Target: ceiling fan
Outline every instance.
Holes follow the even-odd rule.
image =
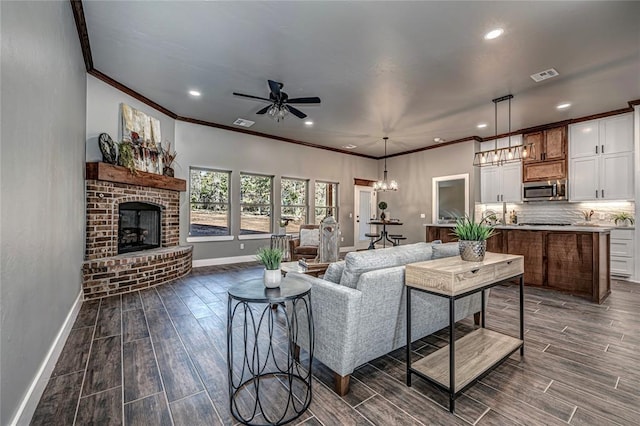
[[[234,95],[252,99],[270,102],[270,104],[257,112],[257,114],[266,114],[278,121],[282,120],[289,112],[302,119],[307,118],[306,114],[290,104],[318,104],[322,101],[317,97],[306,97],[289,99],[287,93],[281,91],[283,84],[272,80],[268,80],[270,91],[269,98],[260,97],[233,92]]]

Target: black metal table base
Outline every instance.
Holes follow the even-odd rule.
[[[310,292],[289,301],[287,308],[284,303],[256,305],[256,301],[236,300],[230,294],[228,298],[227,336],[227,354],[230,408],[232,416],[244,425],[282,425],[300,417],[310,404],[312,393],[313,325],[311,310]],[[302,363],[298,358],[297,347],[299,336],[298,311],[306,314],[310,352]],[[286,331],[286,342],[282,339],[283,335],[275,323],[283,320]],[[242,320],[242,326],[234,326],[234,321],[238,322]],[[240,340],[242,347],[240,351],[236,340]]]
[[[412,374],[415,374],[449,394],[449,410],[452,414],[455,410],[455,402],[456,398],[479,380],[487,375],[519,349],[521,356],[524,356],[524,274],[516,276],[490,284],[481,289],[474,290],[454,296],[445,296],[439,293],[407,286],[406,303],[407,338],[406,351],[407,366],[406,383],[408,387],[412,387],[411,378]],[[514,279],[519,278],[520,295],[519,300],[520,304],[519,309],[520,318],[519,325],[519,337],[522,341],[521,345],[505,355],[482,374],[460,389],[455,389],[455,343],[456,339],[455,326],[455,300],[468,296],[479,291],[481,292],[481,321],[480,326],[485,329],[485,290]],[[449,387],[445,386],[411,367],[411,290],[415,290],[449,298],[449,318],[450,322],[449,329]]]

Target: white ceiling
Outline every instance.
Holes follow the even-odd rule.
[[[352,151],[380,157],[384,152],[383,136],[389,136],[388,154],[432,145],[434,136],[452,140],[477,135],[483,138],[494,134],[494,105],[490,99],[512,93],[512,130],[628,107],[628,101],[640,98],[640,2],[322,2],[226,2],[84,1],[84,9],[94,65],[96,69],[181,116],[227,125],[240,117],[257,122],[251,130],[336,148],[351,144],[359,146]],[[234,91],[268,98],[267,78],[282,82],[289,97],[320,96],[322,105],[299,107],[316,123],[310,128],[292,114],[280,123],[254,113],[267,104],[234,96]],[[561,76],[536,84],[529,75],[553,67]],[[507,131],[506,103],[499,103],[498,134]],[[504,36],[488,42],[482,38],[487,31],[497,27],[505,28]],[[572,102],[572,107],[561,112],[554,107],[561,102]],[[195,100],[187,92],[194,88],[203,94]],[[484,129],[475,128],[480,121],[490,124]]]

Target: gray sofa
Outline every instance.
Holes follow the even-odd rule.
[[[347,253],[344,261],[331,264],[323,279],[300,274],[295,274],[295,279],[303,280],[312,284],[311,301],[315,335],[314,358],[334,371],[336,392],[341,396],[349,391],[349,377],[356,367],[406,345],[406,292],[404,288],[405,264],[458,255],[457,243],[441,244],[417,243],[403,246]],[[448,326],[448,299],[414,291],[412,295],[412,339],[417,340]],[[480,294],[456,300],[456,321],[480,311]],[[302,335],[302,342],[307,342],[305,316],[300,314],[297,319],[301,322],[297,331]]]

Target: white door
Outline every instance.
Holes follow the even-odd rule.
[[[600,154],[608,154],[625,152],[629,152],[633,151],[633,115],[629,113],[621,115],[602,119],[601,126],[600,142],[604,149]]]
[[[598,120],[583,122],[584,123],[573,124],[569,126],[569,154],[570,158],[577,158],[599,154],[601,149],[599,132],[600,124]]]
[[[374,226],[366,224],[374,217],[376,210],[376,193],[372,187],[356,185],[354,195],[354,245],[356,249],[366,249],[369,244],[369,238],[364,235],[367,233],[373,232]]]

